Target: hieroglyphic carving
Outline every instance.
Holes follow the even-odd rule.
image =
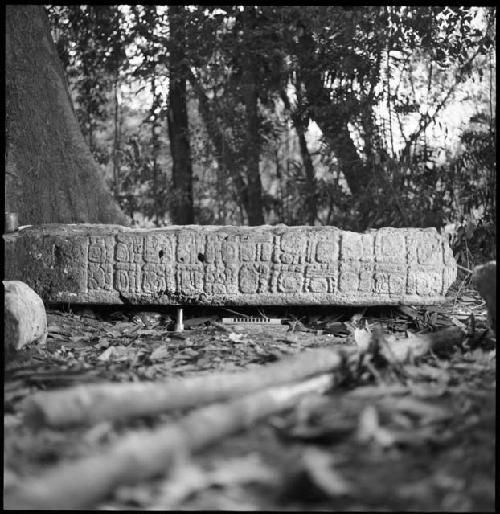
[[[406,295],[429,296],[442,294],[455,275],[441,265],[453,258],[451,252],[435,232],[427,231],[416,234],[404,229],[383,229],[370,233],[361,234],[328,228],[309,230],[301,229],[240,231],[226,230],[222,227],[218,230],[191,230],[183,229],[145,233],[127,232],[102,236],[88,236],[88,290],[117,290],[123,294],[150,295],[177,294],[187,296],[200,295],[248,295],[259,294],[284,295],[310,294],[402,297]]]
[[[113,290],[113,263],[114,237],[110,236],[90,236],[89,240],[88,255],[88,289],[96,289]]]

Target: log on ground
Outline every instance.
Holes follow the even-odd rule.
[[[94,423],[105,420],[111,420],[158,414],[171,410],[186,409],[234,398],[265,388],[292,382],[322,373],[341,369],[344,362],[344,353],[328,349],[313,349],[255,369],[234,373],[219,373],[162,382],[132,383],[102,383],[82,385],[67,389],[39,392],[26,399],[22,408],[26,421],[34,427],[44,425],[56,427]]]
[[[116,443],[105,453],[46,470],[42,476],[24,481],[20,486],[4,492],[4,504],[7,509],[59,509],[64,510],[90,508],[108,496],[118,485],[131,484],[165,473],[177,458],[201,449],[232,433],[249,428],[262,418],[294,407],[299,399],[307,395],[322,393],[331,388],[336,382],[331,374],[323,374],[295,384],[273,388],[242,397],[226,404],[216,404],[193,411],[177,423],[161,427],[152,431],[140,431],[124,437]]]

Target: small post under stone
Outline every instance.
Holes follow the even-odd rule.
[[[183,332],[184,328],[183,321],[183,308],[181,307],[177,309],[177,315],[176,322],[174,326],[174,331],[177,332]]]

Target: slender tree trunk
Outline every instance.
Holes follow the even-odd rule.
[[[296,126],[299,141],[301,156],[304,166],[306,174],[306,200],[305,204],[307,209],[307,216],[309,225],[314,226],[317,216],[317,200],[315,180],[315,172],[311,157],[308,149],[303,125],[299,122]]]
[[[308,149],[305,135],[307,128],[307,117],[304,121],[303,110],[303,104],[299,78],[299,83],[296,87],[297,95],[297,109],[293,118],[294,124],[298,137],[300,150],[306,177],[306,199],[305,204],[307,212],[308,224],[314,226],[317,216],[317,200],[315,176],[315,169]]]
[[[5,184],[6,210],[18,212],[20,224],[93,222],[129,224],[129,220],[122,212],[107,189],[100,171],[84,139],[74,113],[63,69],[50,34],[48,18],[41,5],[7,5],[6,10],[6,179]]]
[[[174,5],[169,7],[170,15],[170,33],[171,37],[170,54],[170,88],[168,117],[170,148],[173,164],[172,174],[173,178],[173,188],[171,202],[171,217],[173,222],[177,224],[190,224],[194,222],[194,215],[192,185],[192,170],[186,95],[187,91],[186,84],[188,69],[184,48],[185,44],[184,18],[183,14],[184,6]]]
[[[243,175],[241,161],[231,144],[227,141],[214,113],[206,94],[196,77],[190,70],[189,73],[189,79],[190,83],[197,95],[199,102],[199,110],[205,124],[211,142],[214,148],[216,157],[220,167],[229,172],[237,194],[243,217],[248,211],[248,194],[247,187],[242,175]]]
[[[256,73],[259,63],[252,47],[251,38],[257,27],[256,7],[245,7],[242,16],[243,37],[248,42],[242,52],[241,62],[242,68],[242,93],[246,116],[246,157],[248,200],[248,226],[264,225],[264,219],[262,195],[262,188],[260,174],[260,122],[258,108],[259,97],[258,84]]]
[[[120,102],[119,97],[120,93],[119,88],[119,76],[117,71],[116,73],[114,87],[115,98],[114,99],[115,103],[114,120],[114,134],[113,157],[113,178],[115,197],[116,199],[120,193],[121,157],[121,131],[120,108]]]
[[[257,86],[252,68],[254,64],[250,58],[244,70],[243,77],[244,103],[245,103],[247,121],[246,128],[246,136],[247,148],[246,157],[247,173],[248,195],[248,225],[252,226],[264,224],[263,206],[262,197],[262,188],[260,176],[260,149],[259,132],[260,124],[258,114],[258,97]]]
[[[159,188],[158,165],[158,156],[159,150],[157,130],[157,120],[156,107],[157,99],[156,92],[155,67],[153,66],[152,76],[151,76],[152,106],[151,110],[153,121],[152,119],[151,132],[153,167],[153,189],[154,211],[155,222],[158,227],[159,224]]]
[[[340,106],[331,102],[329,94],[325,89],[321,72],[316,63],[316,57],[314,53],[314,43],[311,35],[306,30],[299,40],[300,48],[298,52],[300,72],[305,88],[308,102],[311,107],[309,114],[319,126],[324,136],[338,160],[343,174],[353,195],[359,195],[365,191],[371,177],[368,167],[364,164],[357,151],[349,131],[347,119]]]

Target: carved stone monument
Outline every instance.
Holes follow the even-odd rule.
[[[120,226],[83,224],[71,225],[48,224],[24,228],[18,232],[4,235],[6,256],[5,279],[26,281],[46,302],[66,302],[82,304],[122,304],[178,305],[185,304],[242,305],[316,304],[327,305],[429,304],[442,301],[447,290],[456,277],[457,266],[446,239],[432,228],[383,228],[365,233],[343,231],[334,227],[288,227],[284,225],[253,227],[215,226],[174,226],[156,229],[132,229]]]

